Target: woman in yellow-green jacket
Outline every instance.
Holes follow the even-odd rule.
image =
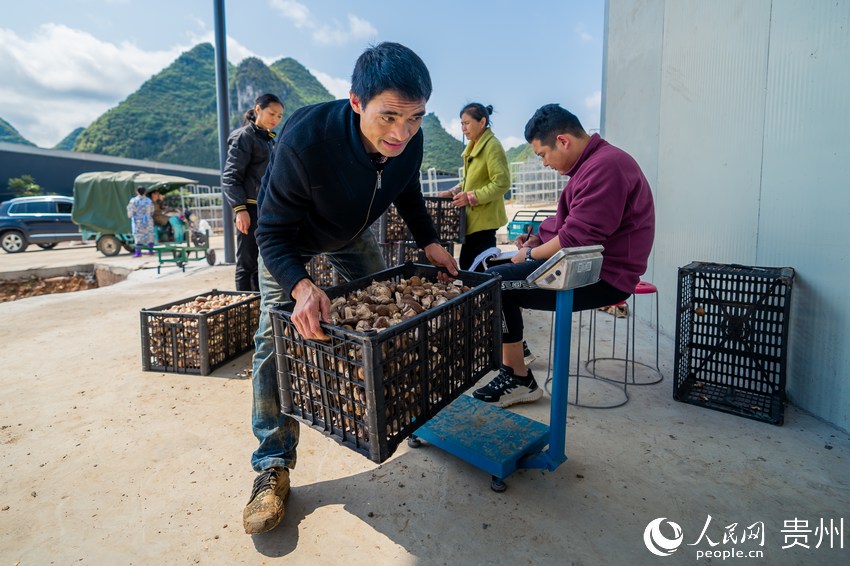
[[[461,269],[468,269],[478,254],[496,245],[496,231],[508,221],[503,197],[510,187],[510,175],[505,150],[490,129],[490,115],[494,109],[491,105],[485,106],[479,103],[469,103],[460,112],[463,133],[469,141],[463,153],[464,170],[462,182],[450,190],[442,192],[439,196],[453,196],[453,206],[466,207],[466,234],[458,262]]]

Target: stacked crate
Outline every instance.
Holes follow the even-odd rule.
[[[429,263],[423,251],[418,247],[408,227],[393,204],[384,214],[376,224],[378,240],[383,252],[385,261],[389,267],[401,265],[407,262],[422,263]],[[440,242],[450,254],[454,255],[454,243],[463,243],[465,235],[466,223],[465,209],[452,206],[452,199],[447,197],[425,197],[425,204],[438,235]]]
[[[377,239],[386,263],[388,267],[395,267],[408,262],[429,264],[424,252],[416,243],[410,231],[393,204],[374,224],[371,228]],[[451,198],[435,197],[424,197],[427,209],[438,234],[441,244],[454,256],[454,243],[464,243],[466,224],[465,208],[453,207]],[[307,266],[308,274],[319,287],[330,287],[343,282],[343,278],[331,265],[326,256],[322,254],[312,258]]]

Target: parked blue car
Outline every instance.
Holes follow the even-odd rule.
[[[82,241],[80,229],[72,220],[73,198],[55,195],[16,198],[0,203],[0,246],[6,253],[17,253],[25,251],[30,244],[35,244],[46,250],[52,249],[57,243],[65,241]]]

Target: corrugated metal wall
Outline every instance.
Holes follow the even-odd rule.
[[[673,335],[677,268],[694,260],[767,266],[791,266],[797,270],[791,317],[788,394],[794,404],[850,431],[850,239],[846,227],[850,214],[850,105],[846,102],[850,75],[850,1],[808,2],[801,0],[726,0],[711,2],[696,0],[608,0],[606,7],[606,48],[603,93],[603,136],[636,156],[654,188],[657,208],[657,240],[648,277],[657,284],[662,297],[661,330]]]

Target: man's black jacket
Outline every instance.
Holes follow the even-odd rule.
[[[348,100],[338,100],[301,108],[293,113],[282,130],[259,197],[259,216],[256,237],[264,263],[284,291],[289,294],[296,283],[308,276],[299,250],[316,253],[340,250],[367,229],[393,202],[421,247],[439,240],[426,208],[419,180],[423,148],[423,135],[421,130],[412,138],[401,155],[390,159],[380,174],[367,154],[360,137],[359,116],[352,109]]]

